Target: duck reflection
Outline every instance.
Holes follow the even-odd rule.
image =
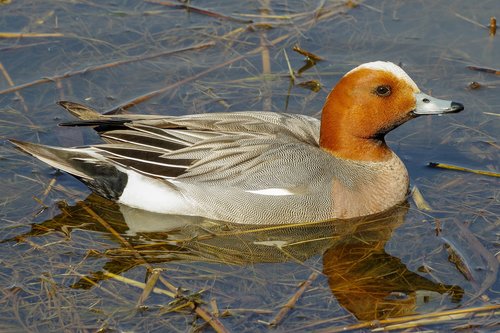
[[[363,218],[303,224],[262,226],[237,225],[198,218],[156,214],[118,205],[95,195],[90,195],[87,199],[72,206],[60,205],[61,214],[40,224],[34,225],[29,233],[17,236],[14,240],[21,241],[26,238],[55,231],[70,232],[75,228],[102,232],[119,236],[121,246],[102,253],[108,260],[102,271],[120,274],[138,265],[182,260],[212,262],[239,265],[258,263],[274,263],[290,261],[302,262],[316,255],[323,255],[323,272],[327,277],[331,291],[341,305],[361,320],[371,320],[410,314],[418,311],[418,305],[444,296],[456,303],[461,300],[464,291],[459,286],[445,285],[437,283],[411,271],[397,258],[385,252],[384,247],[395,229],[403,222],[409,206],[405,204],[386,212]],[[87,289],[108,277],[101,271],[93,273],[79,280],[71,287]]]
[[[355,315],[359,320],[371,320],[415,314],[418,305],[430,302],[432,298],[445,293],[451,295],[451,302],[458,303],[463,295],[463,289],[458,286],[453,286],[436,283],[407,269],[400,259],[386,253],[384,249],[385,244],[389,239],[393,230],[398,224],[394,219],[394,215],[380,221],[387,224],[378,226],[373,223],[364,224],[361,229],[347,235],[340,241],[335,243],[323,253],[323,271],[328,277],[329,286],[340,304]]]

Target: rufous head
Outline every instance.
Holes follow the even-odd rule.
[[[390,62],[377,61],[363,64],[346,73],[329,94],[323,108],[320,138],[320,146],[334,155],[343,158],[355,160],[380,161],[385,160],[391,156],[391,152],[384,142],[385,134],[407,121],[419,115],[458,112],[463,110],[463,105],[454,102],[437,99],[422,93],[413,80],[398,66]]]

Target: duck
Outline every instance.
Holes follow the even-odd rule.
[[[58,103],[80,120],[62,123],[63,126],[89,126],[95,128],[104,143],[79,147],[56,147],[10,139],[17,148],[54,167],[70,174],[84,183],[97,194],[125,206],[161,214],[186,215],[234,223],[264,225],[315,222],[328,220],[357,218],[383,212],[405,201],[409,190],[409,176],[405,165],[386,143],[384,135],[406,122],[423,115],[437,115],[460,112],[465,108],[461,103],[436,98],[422,92],[406,72],[398,65],[385,61],[375,61],[362,64],[347,72],[327,95],[320,119],[300,114],[254,111],[212,113],[177,116],[149,115],[102,114],[87,106],[72,102],[63,101]]]

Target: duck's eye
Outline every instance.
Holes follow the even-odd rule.
[[[391,90],[390,86],[382,85],[383,86],[378,86],[375,90],[375,92],[378,96],[385,97],[389,96],[391,94]]]

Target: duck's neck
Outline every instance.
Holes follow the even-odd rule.
[[[341,133],[337,133],[336,135],[323,137],[321,135],[320,144],[321,148],[339,158],[360,161],[366,161],[379,162],[386,161],[391,158],[392,152],[383,139],[369,139],[346,136]]]
[[[320,147],[326,151],[339,158],[360,161],[368,161],[377,162],[386,161],[392,157],[392,152],[385,142],[384,136],[372,137],[361,137],[352,133],[363,132],[363,128],[353,128],[354,124],[348,119],[349,115],[344,112],[335,112],[330,108],[334,107],[330,97],[327,101],[323,110],[321,122],[320,137]]]

